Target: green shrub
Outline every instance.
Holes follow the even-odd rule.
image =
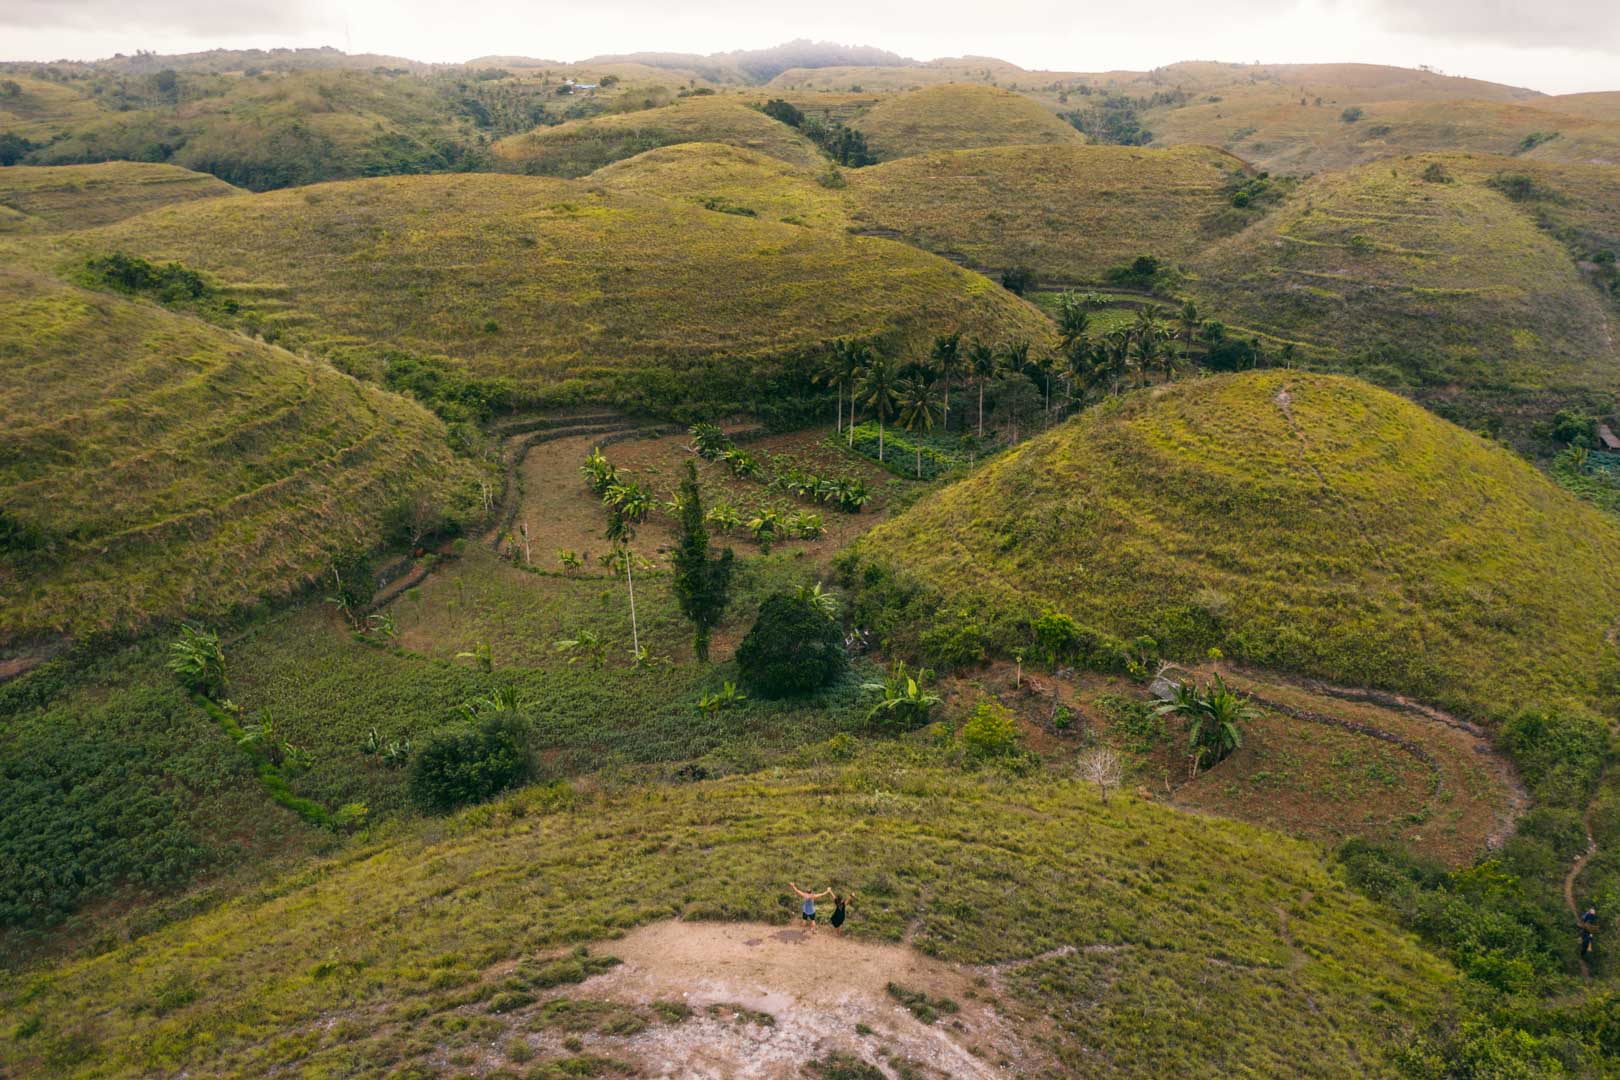
[[[841,627],[807,598],[794,593],[779,592],[765,598],[755,622],[737,651],[736,658],[743,681],[762,697],[777,698],[809,694],[832,683],[845,671],[847,660]]]
[[[961,734],[961,740],[972,755],[984,759],[1008,756],[1018,749],[1019,735],[1010,710],[994,702],[984,702],[977,707],[964,725]]]
[[[1524,711],[1504,726],[1501,737],[1502,745],[1514,759],[1526,784],[1539,804],[1567,807],[1584,807],[1591,798],[1610,752],[1607,726],[1601,719],[1582,713],[1532,709]]]
[[[423,806],[443,812],[465,804],[482,801],[527,779],[533,771],[527,723],[512,711],[497,711],[486,716],[474,730],[439,734],[420,750],[412,766],[410,782],[412,793]]]
[[[214,633],[187,625],[182,625],[180,638],[171,644],[168,666],[185,690],[216,700],[223,696],[226,685],[225,660],[218,636]]]

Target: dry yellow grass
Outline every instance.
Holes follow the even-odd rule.
[[[922,153],[999,146],[1036,145],[1079,145],[1086,140],[1077,130],[1037,102],[1010,91],[989,86],[955,83],[928,87],[885,99],[852,123],[866,137],[870,150],[881,160],[892,160]]]
[[[239,193],[238,189],[212,176],[167,165],[131,162],[112,162],[92,165],[45,167],[14,166],[0,170],[0,208],[17,214],[0,217],[0,233],[26,231],[87,228],[107,224],[168,204]]]
[[[659,108],[574,121],[499,140],[492,148],[499,164],[506,169],[548,176],[579,177],[606,165],[663,146],[689,142],[717,142],[753,150],[804,168],[816,167],[823,159],[816,147],[794,129],[763,114],[746,99],[730,94],[686,98]]]
[[[927,249],[965,259],[970,265],[996,269],[1028,265],[1046,282],[1100,282],[1107,269],[1147,253],[1174,264],[1190,258],[1212,240],[1248,220],[1231,207],[1226,185],[1249,172],[1239,159],[1207,147],[1179,147],[1166,150],[1112,146],[1047,146],[1000,148],[924,154],[848,173],[857,224],[894,233]]]
[[[740,378],[847,334],[882,338],[897,350],[926,347],[934,334],[955,329],[997,340],[1015,336],[1046,344],[1053,333],[1048,319],[989,280],[903,244],[705,210],[666,199],[593,191],[591,183],[489,174],[382,178],[192,203],[68,238],[71,249],[86,254],[119,250],[211,271],[285,335],[311,347],[372,341],[455,357],[482,374],[513,376],[533,388],[570,381],[582,391],[625,379],[652,380],[691,392],[699,372]]]
[[[817,178],[827,176],[827,170],[813,172],[759,152],[718,143],[683,143],[646,152],[591,173],[587,181],[608,191],[658,196],[720,212],[819,227],[842,228],[849,223],[846,194],[823,185]]]
[[[15,97],[0,97],[0,131],[17,135],[33,142],[44,142],[78,124],[93,120],[102,114],[102,110],[90,99],[75,89],[56,83],[17,74],[9,74],[2,77],[18,84],[22,91]]]

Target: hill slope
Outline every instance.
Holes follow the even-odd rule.
[[[0,988],[4,1031],[31,1024],[27,1040],[0,1040],[0,1064],[20,1073],[248,1075],[274,1071],[294,1056],[306,1072],[435,1071],[448,1054],[466,1070],[578,1076],[606,1056],[658,1072],[658,1035],[677,1023],[701,1029],[712,987],[690,981],[689,1009],[611,1006],[591,971],[610,967],[622,929],[673,918],[787,923],[796,903],[785,891],[784,871],[857,893],[847,949],[906,940],[922,955],[962,964],[1014,963],[976,969],[979,1002],[951,1001],[949,1012],[994,1008],[996,1027],[1033,1032],[1068,1072],[1127,1077],[1261,1075],[1395,1075],[1389,1051],[1438,1013],[1456,976],[1323,867],[1313,848],[1270,832],[1117,797],[1104,807],[1079,783],[979,778],[915,765],[897,753],[843,768],[824,756],[813,770],[628,791],[602,798],[542,787],[381,842],[365,842],[304,874],[106,952]],[[786,1007],[766,970],[743,998],[752,1022]],[[564,947],[591,940],[596,962],[547,962]],[[758,1044],[749,1028],[716,1033],[723,1052]],[[819,964],[824,943],[800,944],[803,965]],[[873,793],[865,764],[895,785]],[[778,1061],[796,1071],[818,1047]],[[718,982],[736,974],[715,964],[705,973]]]
[[[374,342],[456,357],[483,375],[510,375],[530,386],[604,386],[628,380],[666,400],[699,398],[718,382],[745,383],[775,364],[843,335],[879,336],[902,349],[953,327],[999,340],[1012,335],[1045,342],[1053,331],[1043,315],[985,279],[905,245],[714,212],[662,199],[601,193],[568,181],[497,175],[446,175],[358,181],[174,207],[70,239],[85,253],[123,250],[213,271],[268,313],[277,329],[312,347]]]
[[[159,308],[18,272],[0,274],[0,410],[8,419],[0,438],[0,503],[12,528],[0,553],[0,646],[46,634],[122,630],[181,615],[217,616],[264,596],[285,595],[322,572],[331,553],[347,545],[374,546],[389,508],[418,490],[452,505],[472,483],[472,467],[450,456],[442,424],[420,407],[312,362]]]
[[[1014,623],[1052,607],[1120,639],[1149,634],[1171,656],[1196,657],[1215,645],[1238,660],[1402,691],[1480,715],[1500,715],[1539,701],[1601,702],[1617,668],[1616,648],[1604,638],[1620,614],[1620,584],[1609,571],[1620,557],[1620,531],[1603,514],[1569,496],[1515,455],[1440,420],[1400,397],[1344,377],[1267,371],[1181,383],[1094,409],[936,494],[869,534],[859,550],[934,591],[1009,649],[1024,647]]]
[[[1614,343],[1608,308],[1600,292],[1584,279],[1566,247],[1538,226],[1533,205],[1511,199],[1477,171],[1471,176],[1437,158],[1411,158],[1313,178],[1299,187],[1284,205],[1243,232],[1214,246],[1196,260],[1192,291],[1224,321],[1340,356],[1376,349],[1366,363],[1380,366],[1377,378],[1417,387],[1429,400],[1450,401],[1455,414],[1471,423],[1502,413],[1551,414],[1573,390],[1615,386]],[[1432,165],[1452,177],[1452,182],[1429,182]]]
[[[1114,146],[1050,146],[985,149],[923,154],[848,174],[856,221],[864,227],[898,235],[926,249],[966,259],[970,265],[998,269],[1019,265],[1032,267],[1046,281],[1097,282],[1109,268],[1146,253],[1179,264],[1220,235],[1242,226],[1249,219],[1231,207],[1229,184],[1249,174],[1241,160],[1204,146],[1159,150]]]
[[[13,166],[0,171],[0,206],[14,211],[26,220],[9,224],[0,218],[0,232],[90,228],[133,216],[161,206],[240,192],[216,177],[167,165],[133,162],[115,162],[95,165],[48,167]]]
[[[881,102],[854,122],[879,160],[890,160],[928,152],[1022,145],[1078,145],[1085,141],[1078,131],[1033,100],[1004,89],[980,85],[952,83],[902,93]]]
[[[660,147],[689,142],[721,143],[752,150],[804,168],[819,166],[824,160],[815,146],[793,128],[771,118],[737,98],[724,96],[690,97],[659,108],[574,121],[502,139],[491,147],[501,168],[537,175],[577,178],[614,162]]]
[[[615,192],[658,196],[725,213],[814,226],[842,228],[849,222],[844,196],[817,181],[820,174],[750,149],[716,143],[684,143],[653,150],[602,168],[589,176],[589,183]]]

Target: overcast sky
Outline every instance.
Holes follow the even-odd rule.
[[[1158,0],[1152,3],[1086,3],[1073,0],[820,0],[816,3],[768,4],[753,0],[571,0],[567,2],[384,0],[0,0],[0,59],[89,59],[142,49],[179,53],[215,47],[329,46],[434,61],[458,61],[489,54],[518,54],[568,61],[599,54],[648,50],[706,52],[763,47],[800,37],[884,47],[917,59],[969,54],[997,56],[1029,68],[1081,71],[1149,68],[1184,59],[1278,62],[1360,61],[1413,67],[1423,63],[1446,71],[1555,93],[1620,89],[1620,0]]]

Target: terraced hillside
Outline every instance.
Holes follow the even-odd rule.
[[[684,143],[649,151],[600,169],[589,176],[589,183],[614,192],[660,196],[717,212],[811,226],[841,228],[849,222],[845,196],[822,182],[828,175],[825,170],[816,172],[752,150],[718,143]]]
[[[803,168],[815,168],[825,161],[815,146],[791,127],[769,117],[738,97],[717,95],[686,98],[660,108],[574,121],[499,140],[492,148],[499,167],[528,174],[577,178],[611,163],[664,146],[693,142],[721,143],[755,151]]]
[[[1239,158],[1203,146],[1160,150],[1114,146],[1049,146],[983,149],[924,154],[849,173],[849,189],[859,226],[897,235],[921,247],[986,268],[1031,267],[1046,282],[1100,282],[1108,269],[1147,253],[1174,264],[1188,260],[1217,237],[1242,227],[1250,217],[1231,206],[1231,188],[1251,175]]]
[[[0,208],[16,212],[14,217],[0,218],[0,233],[88,228],[131,217],[164,205],[236,193],[240,190],[208,174],[191,172],[174,166],[136,162],[115,162],[95,165],[48,167],[13,166],[0,171]]]
[[[603,797],[538,787],[451,821],[356,845],[303,875],[37,978],[0,986],[5,1031],[28,1025],[27,1040],[0,1040],[0,1065],[18,1073],[256,1075],[296,1059],[305,1071],[376,1073],[393,1069],[523,1070],[536,1076],[655,1070],[671,1061],[659,1048],[696,1039],[716,1056],[767,1060],[798,1071],[822,1042],[776,1043],[808,1014],[837,1016],[843,1039],[861,1022],[870,1047],[890,1038],[952,1040],[959,1025],[941,1017],[937,1029],[876,1002],[852,1015],[844,997],[866,950],[879,951],[897,996],[931,958],[966,966],[949,992],[925,983],[931,1007],[1022,1046],[1019,1065],[1127,1077],[1263,1074],[1396,1076],[1394,1054],[1445,1007],[1457,976],[1323,866],[1315,849],[1271,832],[1118,796],[1105,807],[1081,784],[953,774],[901,753],[867,755],[846,767],[810,750],[804,768],[703,783],[620,789]],[[790,967],[821,972],[814,1008],[789,1006],[784,964],[744,974],[712,964],[715,936],[731,932],[740,953],[782,934],[794,904],[781,878],[833,882],[860,898],[849,942],[801,941]],[[625,956],[625,975],[670,961],[688,934],[703,950],[691,979],[664,1000],[615,992],[607,974]],[[644,923],[666,943],[655,961],[610,938]],[[1017,1066],[1006,1052],[981,1061],[960,1049],[958,1075],[995,1076]],[[752,921],[739,926],[670,923],[670,919]],[[894,785],[873,793],[867,775]]]
[[[575,392],[630,386],[665,403],[709,396],[730,401],[783,362],[844,334],[881,337],[897,350],[922,345],[952,327],[997,340],[1020,336],[1041,344],[1053,333],[1044,315],[987,280],[905,245],[700,209],[663,199],[602,193],[569,181],[497,175],[448,175],[359,181],[174,207],[71,239],[85,254],[121,250],[213,271],[292,340],[314,347],[373,342],[455,357],[480,374],[513,376],[529,387]]]
[[[81,123],[95,118],[101,113],[94,101],[73,87],[21,74],[7,74],[5,79],[18,85],[19,94],[0,96],[0,132],[11,134],[34,143],[43,143]]]
[[[927,87],[885,99],[853,122],[879,160],[891,160],[924,153],[998,146],[1046,145],[1078,145],[1085,141],[1078,131],[1033,100],[1004,89],[980,85],[955,83]]]
[[[1607,635],[1620,613],[1620,585],[1608,570],[1620,556],[1620,532],[1608,518],[1560,489],[1516,455],[1436,418],[1408,401],[1350,378],[1274,370],[1204,379],[1137,394],[1082,414],[877,528],[858,545],[863,558],[938,592],[948,616],[920,626],[937,642],[981,639],[1008,652],[1029,647],[1019,626],[1051,608],[1126,642],[1146,634],[1154,644],[1127,646],[1186,659],[1217,646],[1234,659],[1404,692],[1478,716],[1499,717],[1536,702],[1608,705],[1620,659]],[[920,625],[901,621],[889,633],[916,641]]]
[[[1296,190],[1284,205],[1242,233],[1215,245],[1195,261],[1194,293],[1230,323],[1337,357],[1352,356],[1379,381],[1412,387],[1473,423],[1492,416],[1550,415],[1569,395],[1584,388],[1611,389],[1616,381],[1613,315],[1599,290],[1585,280],[1566,246],[1537,224],[1534,201],[1518,201],[1491,183],[1496,174],[1431,158],[1414,158],[1316,177]]]
[[[0,646],[46,635],[132,629],[178,615],[218,616],[263,597],[287,595],[323,571],[330,554],[346,546],[370,547],[381,539],[383,517],[395,504],[418,492],[450,509],[476,497],[472,468],[451,456],[441,423],[419,407],[305,359],[155,307],[21,272],[0,274],[0,410],[8,419],[0,433],[0,493],[5,529],[0,557]]]

